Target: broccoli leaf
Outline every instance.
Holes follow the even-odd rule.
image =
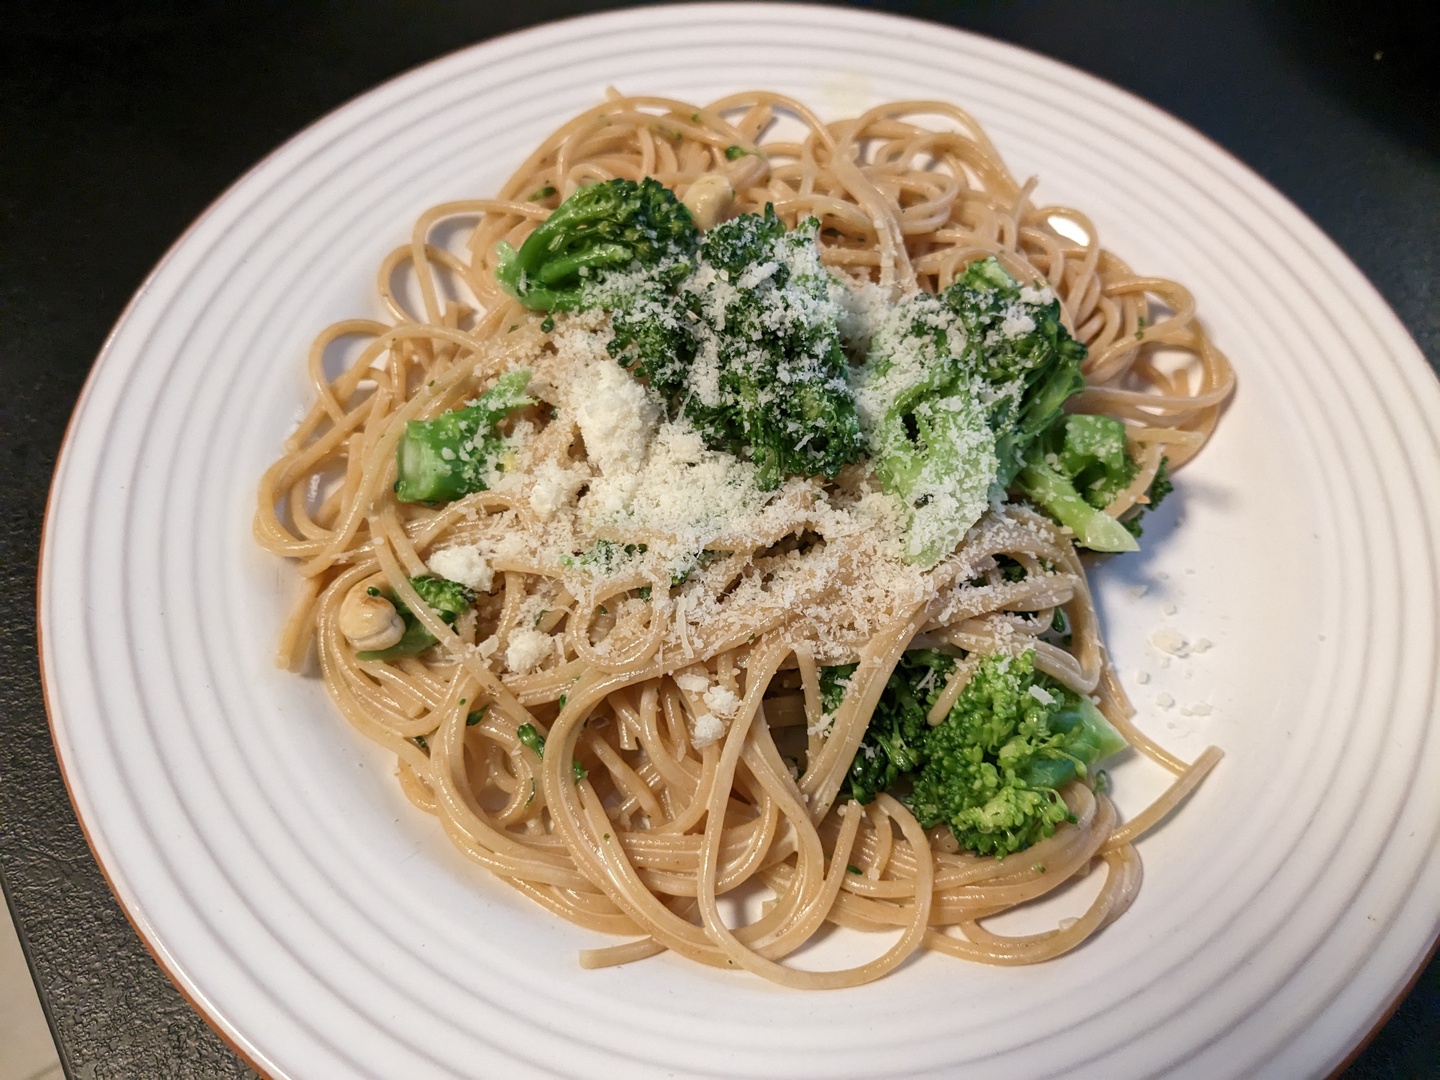
[[[450,625],[475,602],[476,594],[464,585],[447,579],[431,576],[420,576],[409,579],[410,585],[441,620]],[[417,656],[437,641],[402,600],[387,591],[382,594],[393,604],[403,623],[404,629],[400,642],[385,649],[356,652],[357,659],[364,661],[388,661]]]
[[[495,275],[502,287],[525,306],[537,310],[571,310],[599,304],[587,293],[609,273],[640,268],[674,281],[688,273],[699,235],[688,211],[669,189],[648,177],[639,182],[617,179],[582,187],[569,197],[516,249],[502,241]]]
[[[531,373],[525,368],[503,374],[494,386],[479,396],[475,404],[426,421],[409,421],[397,447],[397,479],[394,487],[398,502],[444,502],[487,489],[487,476],[503,450],[503,442],[495,427],[511,411],[535,403],[525,392]]]

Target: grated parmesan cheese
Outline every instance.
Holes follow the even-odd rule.
[[[707,713],[697,716],[694,720],[691,732],[692,745],[697,749],[702,749],[723,737],[727,729],[726,724],[712,714]]]
[[[659,419],[660,409],[643,385],[611,360],[593,364],[578,374],[570,394],[573,410],[589,457],[607,477],[635,477],[644,462],[651,438]]]
[[[506,663],[510,670],[518,674],[525,674],[537,668],[554,650],[554,641],[551,635],[535,630],[522,630],[513,635],[506,649]]]
[[[493,583],[493,570],[479,545],[460,545],[439,550],[432,553],[426,564],[432,574],[457,582],[479,592],[489,592]]]
[[[550,519],[557,511],[573,502],[579,489],[586,481],[585,473],[580,469],[565,469],[551,462],[546,462],[533,471],[533,484],[529,497],[529,503],[532,509],[542,521]]]
[[[1037,684],[1032,684],[1028,690],[1029,695],[1034,698],[1043,705],[1048,706],[1054,705],[1057,702],[1055,696],[1043,687]]]
[[[1189,650],[1187,641],[1178,631],[1168,627],[1163,627],[1156,630],[1150,637],[1150,643],[1157,649],[1166,654],[1181,658],[1185,657]]]
[[[727,687],[717,685],[704,692],[702,696],[704,701],[714,714],[725,719],[732,719],[739,711],[742,704],[742,699]]]

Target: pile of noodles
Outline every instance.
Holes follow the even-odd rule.
[[[652,176],[681,196],[702,173],[723,173],[737,192],[735,213],[773,208],[788,223],[818,217],[823,260],[836,271],[895,291],[944,289],[969,262],[993,255],[1021,282],[1050,283],[1071,332],[1088,346],[1087,387],[1072,407],[1124,420],[1139,474],[1106,512],[1120,516],[1144,498],[1163,456],[1178,469],[1205,444],[1234,385],[1230,366],[1202,332],[1191,295],[1178,283],[1138,275],[1096,243],[1094,226],[1076,209],[1035,206],[971,116],[943,102],[900,102],[828,124],[793,99],[752,91],[704,105],[615,94],[550,135],[493,198],[435,206],[378,269],[385,321],[347,320],[322,332],[308,358],[316,401],[262,481],[255,530],[263,546],[298,563],[305,585],[280,643],[280,663],[301,669],[314,648],[331,698],[358,730],[396,754],[402,789],[473,859],[555,914],[626,941],[581,955],[587,966],[626,962],[668,949],[709,965],[740,967],[793,987],[853,986],[884,975],[921,946],[988,963],[1033,963],[1068,951],[1128,908],[1142,877],[1133,842],[1178,804],[1220,757],[1213,748],[1188,765],[1158,747],[1130,722],[1132,711],[1107,662],[1083,568],[1067,533],[1022,505],[990,512],[956,553],[927,574],[927,589],[874,597],[859,587],[867,555],[830,542],[822,570],[791,584],[785,603],[735,585],[762,576],[779,547],[811,526],[804,501],[775,516],[773,534],[730,539],[728,552],[677,589],[647,571],[586,594],[541,545],[510,544],[494,557],[494,584],[469,628],[442,623],[408,584],[434,550],[457,542],[527,533],[526,481],[434,508],[395,501],[395,447],[406,422],[451,410],[494,381],[523,339],[539,350],[539,321],[495,285],[496,242],[518,243],[566,195],[595,180]],[[1097,702],[1134,748],[1174,774],[1166,795],[1123,825],[1109,799],[1076,782],[1063,791],[1075,820],[1032,848],[1002,859],[959,852],[944,826],[927,834],[901,802],[884,794],[866,807],[841,797],[844,779],[889,674],[912,643],[973,657],[1034,649],[1038,669]],[[361,662],[337,626],[337,609],[352,587],[390,589],[440,641],[421,659]],[[1104,884],[1086,910],[1045,933],[1005,937],[984,928],[986,918],[1036,898],[1103,864]],[[902,931],[882,955],[847,970],[818,973],[782,963],[825,924]],[[542,629],[562,644],[538,672],[506,674],[503,646],[543,594]],[[723,738],[697,750],[690,735],[700,704],[687,673],[728,689],[741,702]],[[859,662],[828,732],[821,720],[820,664]],[[719,898],[758,884],[770,899],[738,926],[723,921]],[[539,451],[562,461],[578,452],[573,424],[542,428]],[[438,226],[455,218],[475,223],[463,256],[433,241]],[[322,366],[328,347],[355,338],[364,346],[333,380]],[[958,663],[931,715],[948,712],[973,666]],[[1040,637],[1059,607],[1073,631],[1066,649]],[[527,722],[548,738],[539,757],[516,736]],[[1018,583],[999,573],[997,555],[1029,571]],[[485,656],[473,642],[487,636],[501,647]],[[826,611],[825,637],[805,612]]]

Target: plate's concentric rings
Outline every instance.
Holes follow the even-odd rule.
[[[225,1035],[272,1077],[660,1076],[1287,1077],[1322,1075],[1338,1064],[1398,995],[1440,928],[1440,788],[1420,781],[1438,770],[1436,626],[1440,612],[1440,392],[1416,348],[1365,280],[1301,214],[1235,161],[1179,123],[1105,83],[1007,46],[939,27],[863,13],[770,4],[643,9],[543,27],[464,51],[392,82],[328,117],[255,168],[182,238],[128,308],[87,385],[57,472],[43,551],[41,607],[45,681],[57,746],[81,821],[122,902],[170,974]],[[1125,676],[1146,669],[1153,681],[1131,684],[1144,726],[1184,755],[1218,742],[1228,758],[1187,808],[1141,845],[1148,880],[1135,909],[1081,951],[1033,970],[992,970],[926,957],[873,988],[806,996],[664,960],[582,974],[572,957],[588,936],[557,924],[464,861],[395,791],[388,765],[341,725],[316,684],[271,671],[268,658],[291,580],[249,543],[252,492],[307,391],[301,365],[310,336],[334,318],[373,311],[371,272],[427,204],[492,191],[537,140],[612,84],[701,101],[753,85],[788,91],[835,116],[887,99],[948,99],[976,113],[1019,174],[1038,173],[1041,200],[1080,206],[1131,265],[1187,283],[1243,383],[1218,439],[1180,484],[1181,529],[1097,574],[1114,653]],[[1164,666],[1145,639],[1167,617],[1216,642],[1205,656]],[[1120,770],[1119,791],[1146,781]]]

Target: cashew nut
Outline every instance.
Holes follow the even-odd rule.
[[[712,228],[729,213],[734,201],[735,192],[728,178],[720,173],[711,172],[702,174],[691,183],[681,201],[690,212],[695,225],[702,231]]]
[[[339,629],[358,651],[382,650],[398,644],[404,633],[404,623],[393,604],[382,595],[374,595],[363,583],[351,589],[343,601],[339,613]]]

